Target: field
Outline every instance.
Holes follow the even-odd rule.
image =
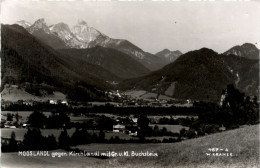
[[[32,112],[33,111],[2,111],[1,114],[1,118],[6,120],[7,113],[9,113],[15,115],[18,113],[19,116],[23,118],[19,118],[19,120],[24,122],[28,120],[27,119]],[[168,115],[163,116],[155,115],[148,115],[147,117],[150,119],[154,120],[158,120],[163,117],[170,119],[172,117],[173,119],[184,118],[191,118],[198,119],[198,116],[186,115]],[[93,117],[79,116],[69,116],[72,123],[73,122],[80,122],[80,123],[88,121],[89,119],[93,119]],[[119,117],[127,117],[125,114],[125,116],[113,114],[105,113],[97,113],[96,116],[100,116],[103,115],[107,117],[114,118],[112,119],[116,119]],[[43,112],[44,115],[48,117],[49,116],[51,115],[51,112]],[[129,117],[134,117],[134,115],[130,115]]]
[[[16,136],[16,140],[23,140],[24,136],[24,135],[27,131],[27,129],[23,128],[17,128],[13,129],[7,128],[2,128],[1,131],[1,137],[6,138],[10,138],[11,136],[12,131],[14,132]],[[112,137],[119,136],[121,140],[122,139],[127,139],[125,140],[132,139],[136,139],[136,137],[133,137],[121,132],[117,133],[110,131],[106,132],[105,133],[105,137],[106,139],[110,139]],[[58,140],[58,138],[62,130],[63,129],[41,129],[41,132],[43,136],[53,135],[57,138],[55,139]],[[69,136],[72,136],[75,131],[75,128],[71,128],[73,129],[67,129],[67,132]],[[92,134],[95,133],[98,135],[99,134],[99,130],[88,130],[88,133]]]
[[[153,150],[158,152],[159,157],[153,160],[153,159],[145,157],[131,158],[117,158],[117,165],[123,165],[126,167],[181,167],[216,168],[228,167],[247,168],[256,168],[260,166],[259,161],[259,124],[254,126],[244,126],[244,128],[218,133],[200,138],[188,140],[179,143],[171,144],[163,144],[159,147]],[[206,153],[209,152],[208,148],[219,148],[228,149],[228,152],[233,154],[233,157],[223,156],[207,156]]]
[[[22,117],[23,120],[26,120],[32,112],[33,111],[1,111],[1,115],[5,117],[6,115],[7,117],[7,113],[9,113],[13,115],[16,115],[17,114]],[[43,112],[43,114],[47,116],[47,117],[51,115],[51,112]]]
[[[112,167],[136,168],[140,167],[147,168],[166,167],[189,168],[229,168],[233,167],[240,168],[259,168],[259,125],[255,125],[253,126],[247,126],[238,129],[215,134],[195,139],[187,140],[179,143],[169,144],[93,144],[81,146],[76,146],[87,151],[126,151],[124,150],[133,151],[152,151],[158,153],[158,157],[121,157],[106,159],[105,160],[88,157],[63,157],[59,158],[43,157],[20,157],[15,153],[3,153],[1,159],[3,168],[10,168],[23,167],[30,168],[51,167],[49,168],[57,167],[68,168],[75,167],[73,168]],[[207,156],[206,154],[209,148],[226,148],[234,155],[231,157],[223,156],[219,157],[213,156]]]
[[[166,131],[170,131],[174,133],[179,133],[182,128],[185,128],[187,130],[190,128],[188,127],[187,127],[179,125],[168,125],[158,124],[156,125],[160,128],[158,129],[162,129],[164,127],[168,130]],[[148,125],[153,128],[156,124],[150,124],[152,125]]]
[[[131,97],[137,99],[153,99],[157,98],[157,94],[155,93],[148,92],[143,90],[131,90],[129,91],[123,92],[123,94]],[[166,100],[173,100],[173,98],[163,95],[159,95],[159,99]]]
[[[4,101],[17,102],[19,100],[25,100],[42,101],[47,101],[51,99],[56,100],[66,100],[66,95],[60,92],[54,92],[54,94],[52,95],[48,95],[44,97],[44,96],[41,97],[35,96],[26,92],[24,89],[20,89],[15,85],[13,85],[9,87],[5,86],[4,90],[1,93],[1,97]]]
[[[168,115],[161,116],[157,115],[151,115],[153,116],[150,115],[146,116],[150,119],[159,120],[159,119],[164,117],[165,118],[171,119],[170,118],[172,117],[173,119],[184,118],[188,118],[186,117],[191,118],[198,119],[198,116],[192,115],[170,115],[172,116]]]
[[[23,128],[17,128],[13,129],[9,128],[2,128],[1,131],[1,137],[5,138],[9,138],[11,137],[11,133],[12,131],[14,132],[16,136],[16,140],[23,140],[24,135],[27,131],[27,129]],[[122,139],[127,139],[127,140],[132,138],[135,139],[135,137],[130,136],[124,133],[118,132],[120,133],[115,133],[111,131],[107,131],[106,133],[105,131],[105,137],[106,139],[110,139],[112,137],[119,136],[121,140]],[[183,126],[179,125],[158,125],[159,129],[161,129],[164,127],[169,131],[173,132],[174,133],[179,133],[179,131],[183,128],[187,129],[188,131],[188,127]],[[59,136],[62,130],[63,129],[41,129],[42,135],[45,136],[51,135],[53,134],[57,140]],[[71,136],[75,132],[75,128],[71,128],[73,129],[67,129],[68,135]],[[89,130],[87,131],[91,134],[96,133],[98,136],[99,132],[100,131],[96,130]],[[161,138],[159,138],[157,137],[152,139],[159,139],[161,140],[166,137],[159,137]],[[148,125],[153,128],[155,126],[153,125]],[[150,139],[152,138],[147,138]],[[169,138],[168,136],[167,138]]]
[[[122,103],[112,102],[89,102],[89,104],[91,104],[93,106],[106,106],[104,105],[108,104],[116,106],[121,104]]]

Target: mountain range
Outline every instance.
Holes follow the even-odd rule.
[[[100,46],[108,48],[112,48],[122,52],[128,55],[143,65],[150,70],[156,70],[161,68],[170,62],[164,59],[150,53],[144,51],[130,42],[126,40],[122,39],[115,39],[111,38],[94,28],[89,26],[86,22],[82,20],[78,20],[78,23],[70,29],[68,25],[64,23],[60,23],[48,26],[43,18],[38,20],[34,24],[30,25],[27,21],[19,21],[15,23],[25,28],[33,35],[41,41],[54,48],[59,49],[73,48],[77,49],[82,48],[90,48]]]
[[[121,39],[112,39],[94,28],[90,27],[85,21],[81,20],[75,26],[70,29],[66,23],[60,23],[48,26],[43,19],[39,19],[35,23],[31,24],[25,21],[20,21],[13,25],[2,25],[2,48],[1,52],[2,64],[2,87],[6,83],[14,83],[18,84],[27,83],[42,85],[44,83],[52,86],[66,94],[70,99],[87,100],[106,100],[105,92],[112,89],[127,90],[144,90],[169,96],[174,98],[181,99],[203,100],[210,101],[219,101],[222,90],[229,84],[233,84],[247,95],[258,95],[259,91],[259,50],[253,44],[247,43],[240,46],[236,46],[221,54],[219,54],[209,48],[204,48],[182,54],[179,50],[173,51],[165,49],[154,55],[144,51],[127,40]]]
[[[47,84],[56,87],[56,89],[61,91],[67,94],[72,91],[76,84],[78,88],[82,88],[80,92],[85,94],[83,95],[89,99],[98,99],[103,97],[100,91],[109,89],[110,85],[104,80],[119,80],[121,79],[112,73],[97,65],[91,64],[83,60],[77,60],[61,54],[56,50],[43,43],[25,30],[24,28],[17,25],[1,25],[2,41],[2,48],[1,52],[2,64],[2,87],[7,83],[12,84],[21,84],[25,83],[38,84]]]
[[[67,55],[71,58],[76,59],[80,59],[89,63],[103,67],[103,68],[108,70],[119,77],[123,79],[138,77],[143,76],[149,73],[151,71],[146,68],[140,63],[130,57],[126,54],[117,50],[116,50],[109,48],[105,48],[100,46],[96,46],[96,47],[85,49],[67,49],[59,50],[63,55]]]
[[[170,96],[175,98],[182,99],[202,100],[209,101],[219,101],[223,89],[229,84],[233,84],[248,95],[258,95],[259,91],[259,64],[258,60],[252,60],[234,55],[230,55],[228,56],[219,54],[210,49],[204,48],[195,51],[191,51],[180,56],[177,60],[157,71],[155,71],[143,77],[126,80],[120,83],[119,86],[122,90],[136,89],[137,90],[145,90]]]

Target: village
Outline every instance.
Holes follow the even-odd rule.
[[[22,143],[29,130],[38,129],[44,137],[54,136],[57,142],[60,136],[67,131],[67,136],[72,139],[69,145],[74,145],[73,138],[84,132],[90,137],[89,142],[117,143],[128,142],[159,143],[176,142],[184,140],[224,131],[237,127],[235,124],[225,121],[225,117],[217,120],[212,123],[208,122],[208,115],[218,115],[218,112],[212,112],[216,105],[220,112],[225,108],[230,108],[232,105],[229,99],[229,91],[226,89],[223,91],[218,104],[207,102],[197,102],[189,100],[179,100],[168,97],[164,95],[142,91],[137,91],[121,92],[117,90],[112,92],[106,92],[111,101],[107,102],[84,102],[68,101],[63,95],[63,99],[45,99],[41,101],[37,101],[32,99],[13,101],[2,100],[1,126],[2,132],[2,143],[8,144],[14,132],[17,142]],[[257,103],[255,97],[246,97],[241,94],[241,100],[253,105]]]

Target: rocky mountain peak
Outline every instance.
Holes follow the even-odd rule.
[[[72,32],[77,38],[78,39],[82,42],[86,43],[87,45],[92,41],[96,40],[98,36],[102,35],[99,31],[92,27],[89,27],[85,21],[83,20],[79,20],[77,24],[78,25],[76,25],[72,28]]]
[[[68,25],[64,23],[60,22],[60,23],[53,25],[49,27],[51,32],[54,33],[56,33],[63,41],[67,41],[71,39],[72,38],[73,38],[72,32],[71,31]]]
[[[30,33],[34,33],[33,32],[38,30],[42,30],[47,33],[49,34],[51,33],[48,26],[47,25],[44,18],[40,18],[42,19],[37,19],[39,20],[35,21],[35,23],[31,26],[29,28]]]
[[[52,32],[55,31],[53,32],[58,31],[66,31],[71,32],[71,31],[68,25],[62,22],[61,22],[57,24],[55,24],[49,27]]]

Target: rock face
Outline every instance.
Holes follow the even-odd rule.
[[[84,43],[85,43],[86,47],[88,47],[89,43],[96,40],[99,37],[97,36],[102,36],[102,34],[97,30],[92,27],[89,27],[87,23],[85,21],[81,20],[79,20],[77,25],[75,25],[72,29],[73,34],[77,37],[77,39]]]
[[[39,31],[40,30],[41,30],[48,34],[51,34],[51,31],[50,31],[48,26],[47,25],[45,21],[45,19],[41,18],[42,19],[38,19],[34,24],[29,27],[28,26],[28,31],[32,34],[35,32]]]
[[[64,23],[60,23],[53,25],[49,27],[50,31],[53,33],[57,33],[57,34],[62,40],[66,41],[70,40],[73,36],[71,31],[68,25]]]
[[[229,51],[224,52],[225,55],[232,55],[232,54],[237,56],[244,57],[250,59],[254,59],[259,60],[259,55],[260,53],[258,48],[253,44],[249,43],[246,43],[240,46],[235,46],[228,50]]]
[[[35,37],[44,43],[51,47],[55,49],[68,48],[69,48],[65,42],[56,34],[51,32],[50,28],[47,25],[44,19],[42,18],[43,19],[39,19],[33,24],[29,27],[26,28],[27,31]]]

